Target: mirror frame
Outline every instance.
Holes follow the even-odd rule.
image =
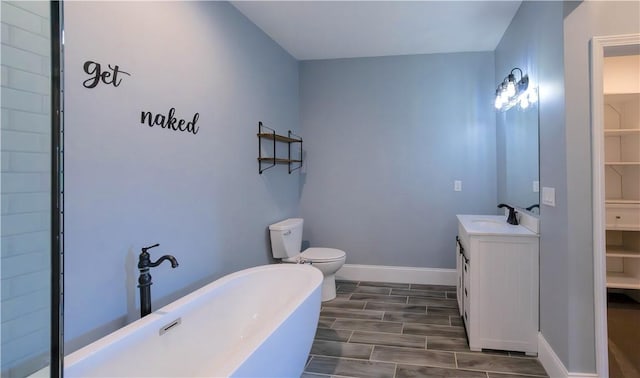
[[[63,1],[51,0],[50,5],[51,61],[51,189],[51,277],[50,340],[50,349],[49,374],[51,378],[63,377],[64,346],[63,319],[63,263],[63,246],[64,242],[62,226],[63,222],[63,139],[62,135],[63,127],[62,87],[63,51]]]

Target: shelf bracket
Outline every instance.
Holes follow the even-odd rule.
[[[617,166],[611,165],[607,166],[607,167],[613,170],[617,175],[621,177],[623,176],[623,172],[621,172],[615,167]],[[622,169],[624,169],[623,167]]]
[[[258,156],[259,174],[261,174],[268,169],[272,168],[276,165],[275,154],[276,143],[275,130],[268,127],[264,126],[261,120],[258,125],[258,146],[259,152]],[[270,165],[265,168],[262,167],[263,161],[261,158],[262,156],[262,145],[260,136],[263,128],[270,130],[273,136],[273,153],[274,151],[273,161]]]
[[[291,139],[297,139],[300,141],[293,142],[289,142],[288,145],[288,158],[289,162],[288,164],[289,174],[290,174],[294,171],[299,169],[302,168],[303,163],[302,152],[302,145],[303,141],[301,137],[295,134],[290,130],[288,130],[288,137]],[[292,166],[291,149],[291,143],[299,143],[299,151],[300,161],[298,166],[292,169],[291,166]]]

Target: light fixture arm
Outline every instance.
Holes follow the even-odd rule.
[[[510,71],[510,76],[514,75],[514,73],[516,70],[519,71],[520,75],[520,80],[517,81],[521,81],[525,76],[520,68],[516,67]],[[515,75],[514,78],[515,80]]]

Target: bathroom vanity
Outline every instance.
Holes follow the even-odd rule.
[[[457,215],[458,221],[457,254],[457,294],[459,309],[465,325],[471,350],[492,349],[518,351],[531,355],[537,355],[538,309],[539,238],[538,234],[521,225],[511,225],[506,222],[506,216]]]

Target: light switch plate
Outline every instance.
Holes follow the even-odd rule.
[[[462,191],[462,181],[460,180],[455,180],[454,183],[454,191]]]
[[[555,207],[555,188],[546,187],[542,187],[542,202],[543,204],[548,206]]]
[[[537,181],[533,181],[533,192],[538,193],[540,191],[539,182],[539,181],[535,180]]]

